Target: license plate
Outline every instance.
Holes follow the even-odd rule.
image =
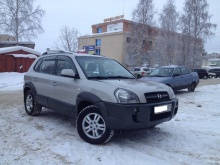
[[[158,106],[154,107],[154,113],[157,114],[169,111],[171,111],[171,105],[170,104],[168,105]]]

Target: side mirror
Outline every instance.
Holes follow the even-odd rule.
[[[69,77],[74,78],[76,77],[76,73],[71,69],[64,69],[61,71],[61,75],[65,77]]]

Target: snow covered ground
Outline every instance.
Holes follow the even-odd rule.
[[[68,117],[47,109],[43,110],[41,115],[37,117],[27,116],[24,109],[23,104],[22,88],[23,82],[23,74],[15,73],[0,73],[0,165],[14,164],[19,165],[40,164],[44,165],[51,164],[71,164],[82,165],[86,164],[93,165],[110,165],[114,164],[123,165],[139,165],[146,164],[175,165],[179,164],[190,165],[194,164],[198,165],[215,164],[220,164],[220,102],[219,98],[220,94],[220,84],[198,87],[195,92],[189,93],[185,90],[179,91],[176,95],[179,100],[179,110],[176,117],[170,121],[162,124],[151,130],[144,130],[132,132],[125,132],[117,133],[113,139],[107,144],[98,146],[88,144],[81,140],[77,133],[74,120]]]
[[[22,90],[23,84],[23,79],[24,73],[8,72],[2,72],[4,73],[0,73],[0,91],[7,91]]]

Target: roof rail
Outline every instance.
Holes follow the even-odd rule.
[[[70,52],[61,50],[49,50],[51,51],[47,51],[42,54],[43,55],[48,55],[52,54],[65,53],[72,54],[74,52]]]

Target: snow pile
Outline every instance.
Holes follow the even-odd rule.
[[[7,91],[18,90],[22,90],[23,85],[23,81],[24,75],[26,73],[9,72],[11,73],[7,72],[3,72],[5,73],[0,73],[0,91]]]
[[[22,50],[30,53],[33,54],[40,56],[41,54],[41,53],[31,48],[20,46],[14,46],[10,47],[0,48],[0,54],[12,52]]]

